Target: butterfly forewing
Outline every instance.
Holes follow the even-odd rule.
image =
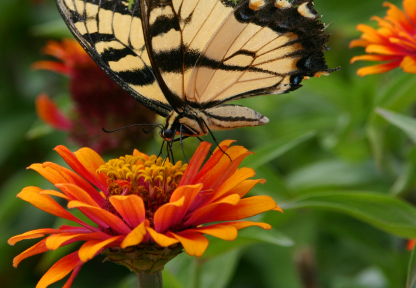
[[[59,10],[68,26],[81,44],[103,70],[125,90],[143,104],[162,116],[166,116],[171,110],[170,106],[158,84],[151,65],[143,34],[140,5],[137,1],[130,6],[128,1],[120,0],[56,0]]]
[[[212,36],[221,24],[233,11],[233,7],[236,6],[233,1],[207,0],[143,0],[148,10],[145,14],[146,33],[153,66],[157,73],[161,87],[169,101],[174,106],[184,106],[185,99],[189,100],[185,93],[193,69],[206,45]]]
[[[313,9],[311,1],[297,1],[300,5],[292,5],[285,1],[286,7],[279,7],[278,2],[270,1],[267,4],[263,1],[243,1],[221,25],[203,51],[197,65],[193,70],[186,92],[187,99],[197,102],[203,107],[211,107],[230,100],[256,95],[269,94],[280,94],[300,87],[299,82],[306,76],[312,76],[328,73],[328,68],[323,57],[323,53],[327,39],[323,24],[317,20],[317,12]],[[257,7],[252,7],[255,2],[263,4]]]

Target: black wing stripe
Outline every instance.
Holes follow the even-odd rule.
[[[104,71],[125,90],[140,102],[160,115],[165,116],[172,110],[159,87],[150,64],[144,42],[139,3],[135,0],[130,10],[128,1],[122,0],[56,0],[59,10],[70,29],[86,50]]]

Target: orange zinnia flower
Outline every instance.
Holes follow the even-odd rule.
[[[384,19],[374,16],[370,19],[378,21],[379,28],[375,29],[367,25],[361,24],[357,25],[357,30],[363,32],[361,39],[351,41],[350,48],[355,47],[366,47],[365,52],[376,54],[371,54],[353,57],[351,60],[352,63],[358,60],[377,61],[389,61],[385,63],[362,68],[356,72],[360,76],[383,73],[398,67],[402,68],[405,72],[416,74],[416,1],[412,0],[403,0],[404,13],[398,7],[388,2],[384,2],[383,6],[389,8]]]
[[[46,94],[39,95],[36,102],[37,114],[42,121],[59,130],[69,132],[69,139],[81,146],[88,146],[100,153],[114,150],[121,147],[127,151],[132,150],[133,144],[150,136],[142,132],[142,127],[133,127],[128,130],[109,135],[102,131],[101,127],[117,128],[133,124],[149,124],[154,123],[156,114],[139,103],[105,74],[84,50],[76,40],[65,39],[61,42],[49,41],[43,52],[58,59],[60,61],[38,61],[33,64],[31,68],[51,70],[69,77],[69,90],[74,108],[69,118],[62,112]]]
[[[267,229],[272,228],[268,224],[249,221],[236,221],[270,210],[282,211],[271,197],[263,196],[243,197],[258,183],[264,183],[263,179],[255,180],[248,179],[255,175],[254,169],[237,167],[250,152],[242,146],[230,146],[233,141],[228,140],[219,144],[227,155],[217,148],[206,163],[202,165],[212,144],[202,142],[193,156],[189,165],[173,164],[154,155],[148,156],[135,150],[133,154],[106,162],[90,148],[83,148],[73,153],[63,146],[54,148],[74,171],[50,162],[34,164],[28,168],[35,170],[57,187],[60,191],[42,189],[35,187],[26,187],[17,196],[50,214],[76,222],[77,226],[64,225],[57,229],[46,228],[31,231],[12,237],[8,242],[12,245],[21,240],[48,236],[16,257],[13,264],[15,267],[27,257],[64,246],[77,241],[86,241],[79,250],[62,258],[49,269],[39,282],[37,287],[45,287],[63,278],[73,271],[64,287],[69,287],[83,264],[102,252],[107,255],[107,259],[126,266],[137,273],[160,273],[165,263],[181,252],[182,248],[190,255],[201,256],[209,244],[208,240],[203,234],[211,235],[225,240],[234,240],[237,236],[237,231],[248,226],[257,226]],[[51,196],[59,197],[68,201],[67,208],[77,208],[96,225],[90,225],[71,214],[54,200]],[[218,223],[205,225],[214,222]]]

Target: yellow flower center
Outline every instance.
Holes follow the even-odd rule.
[[[137,156],[127,155],[124,157],[110,160],[99,168],[96,173],[104,173],[109,177],[108,182],[108,197],[115,195],[126,195],[135,194],[141,197],[144,202],[146,210],[146,217],[153,225],[153,216],[157,209],[164,204],[168,203],[173,192],[177,187],[186,168],[187,164],[182,165],[181,160],[174,165],[167,159],[164,160],[160,157],[153,155],[147,159],[143,156]],[[111,212],[115,211],[108,200],[106,209]]]

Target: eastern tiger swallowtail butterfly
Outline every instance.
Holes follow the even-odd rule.
[[[141,103],[167,119],[160,134],[166,140],[172,140],[178,133],[186,137],[205,135],[211,130],[220,130],[248,126],[256,126],[268,123],[268,119],[252,109],[238,105],[224,104],[229,101],[259,95],[284,93],[297,89],[304,78],[328,75],[331,71],[327,66],[323,53],[326,49],[328,37],[311,0],[269,0],[68,0],[56,0],[58,8],[67,25],[83,47],[102,69],[125,90]]]

